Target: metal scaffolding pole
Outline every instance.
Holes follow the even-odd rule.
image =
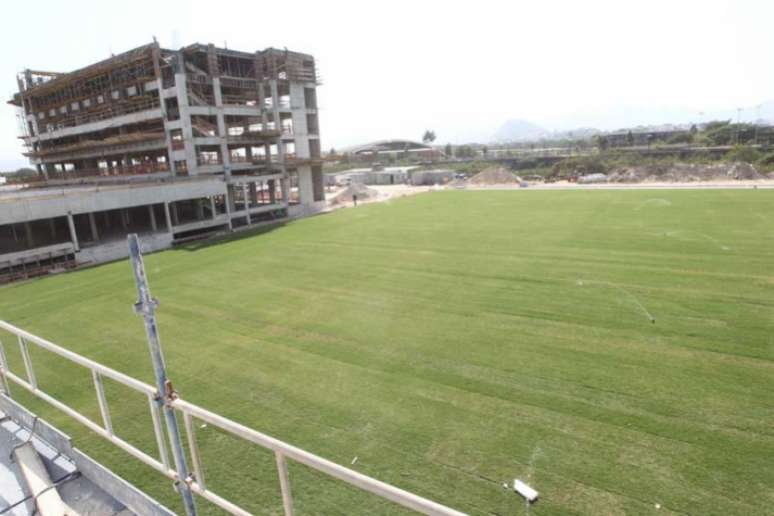
[[[181,495],[186,514],[190,516],[195,516],[197,511],[189,483],[190,479],[181,437],[174,410],[170,403],[176,396],[170,381],[168,380],[155,317],[155,310],[159,302],[151,296],[145,273],[143,261],[137,234],[129,234],[128,242],[131,264],[133,269],[139,300],[134,306],[135,312],[143,316],[145,325],[146,333],[157,384],[157,395],[154,401],[163,411],[165,417],[168,436],[171,443],[177,476],[176,486]]]

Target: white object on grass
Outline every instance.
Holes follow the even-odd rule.
[[[519,479],[514,479],[513,486],[514,490],[527,500],[529,503],[533,503],[537,500],[538,496],[538,492]]]

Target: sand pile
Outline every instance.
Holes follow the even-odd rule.
[[[507,169],[500,167],[492,167],[484,170],[469,179],[469,183],[475,185],[491,185],[514,184],[518,184],[521,182],[520,178]]]
[[[357,197],[358,202],[378,197],[378,191],[370,188],[365,185],[358,183],[354,183],[349,186],[337,194],[331,201],[332,204],[339,204],[353,202],[355,195]]]

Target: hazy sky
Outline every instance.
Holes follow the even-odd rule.
[[[598,126],[617,124],[628,117],[652,123],[671,112],[694,112],[753,106],[774,98],[774,4],[771,0],[631,1],[614,0],[558,1],[407,1],[373,2],[302,1],[280,2],[189,2],[133,0],[129,2],[39,1],[33,3],[11,2],[5,5],[0,66],[0,93],[9,98],[16,88],[15,74],[26,67],[66,72],[158,38],[164,47],[179,47],[194,42],[224,44],[239,50],[256,50],[271,46],[314,53],[323,81],[319,94],[323,147],[328,148],[390,137],[419,138],[426,127],[435,130],[441,143],[488,137],[508,118],[521,118],[555,129],[596,122]],[[24,165],[13,107],[3,104],[0,110],[0,170]]]

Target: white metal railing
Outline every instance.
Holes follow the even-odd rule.
[[[164,394],[165,403],[182,414],[194,474],[181,479],[170,460],[163,428],[157,388],[80,355],[1,320],[0,328],[16,336],[25,370],[24,377],[11,371],[4,348],[0,341],[0,380],[3,393],[10,397],[9,380],[62,411],[102,437],[108,440],[139,460],[177,482],[185,482],[191,491],[232,514],[244,516],[251,514],[236,504],[217,494],[207,487],[203,465],[196,440],[194,418],[219,428],[235,436],[274,452],[285,515],[293,516],[293,502],[287,465],[287,460],[292,460],[353,486],[421,513],[434,515],[463,516],[460,512],[342,466],[181,399],[175,395]],[[43,391],[38,383],[28,345],[32,344],[90,370],[103,424],[99,424]],[[152,457],[117,435],[112,420],[102,378],[108,378],[147,396],[159,457]]]

